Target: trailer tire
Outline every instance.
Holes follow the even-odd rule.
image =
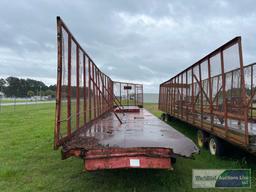
[[[167,122],[169,122],[173,119],[172,118],[170,114],[167,114]]]
[[[176,158],[172,157],[171,158],[171,162],[173,166],[176,162]]]
[[[209,150],[211,155],[218,156],[222,156],[224,153],[224,144],[222,140],[214,136],[211,136],[209,140]]]
[[[166,120],[166,114],[164,113],[162,113],[160,119],[164,121]]]
[[[198,129],[197,132],[197,143],[200,149],[201,148],[207,147],[207,136],[206,132],[203,131]]]

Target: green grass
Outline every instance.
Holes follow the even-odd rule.
[[[1,104],[8,103],[29,103],[33,102],[31,103],[42,102],[48,102],[51,100],[32,100],[26,99],[28,100],[24,99],[15,99],[17,100],[13,99],[0,99],[0,104],[3,103]]]
[[[252,168],[253,178],[253,187],[255,190],[255,166],[253,162],[254,158],[252,156],[237,150],[234,151],[239,154],[231,154],[221,158],[210,156],[208,151],[203,149],[200,154],[195,156],[195,159],[178,158],[173,171],[143,170],[117,170],[113,171],[83,172],[83,161],[76,158],[70,158],[64,161],[60,160],[60,151],[53,151],[53,135],[54,119],[55,115],[54,110],[54,104],[37,104],[39,105],[17,106],[14,111],[12,107],[5,107],[0,114],[0,191],[105,191],[191,191],[191,176],[193,168]],[[195,131],[188,125],[177,121],[170,124],[181,132],[194,140],[195,138]],[[152,104],[145,104],[146,108],[159,117],[161,112],[157,111],[156,105]],[[206,189],[201,191],[218,191]]]
[[[15,103],[22,102],[27,102],[25,101],[30,102],[32,102],[30,100],[22,99],[15,99],[17,100],[13,99],[0,99],[0,103],[13,103],[17,102]]]

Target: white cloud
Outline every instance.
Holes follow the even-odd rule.
[[[139,14],[133,15],[123,12],[120,12],[116,14],[123,20],[124,24],[128,26],[129,27],[140,26],[145,27],[160,28],[165,27],[169,27],[173,28],[173,27],[177,26],[177,24],[172,17],[166,17],[166,16],[159,18],[156,19],[148,15],[143,14]]]
[[[160,1],[141,0],[140,2],[134,0],[126,1],[102,1],[98,0],[90,1],[79,0],[75,2],[56,0],[35,1],[25,0],[10,4],[9,0],[1,0],[0,5],[0,77],[12,76],[36,78],[46,81],[49,85],[56,83],[56,70],[57,66],[56,57],[56,16],[60,15],[77,39],[99,67],[114,80],[131,81],[145,84],[145,92],[158,92],[159,84],[195,62],[211,51],[239,34],[243,36],[244,63],[247,64],[256,61],[256,29],[254,25],[256,21],[256,9],[254,0],[235,0],[231,2],[222,0],[208,1],[201,0],[193,1],[178,0],[170,1],[166,0]]]

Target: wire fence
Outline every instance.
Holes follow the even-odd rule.
[[[19,110],[30,109],[35,109],[36,111],[38,105],[45,104],[50,104],[54,105],[55,103],[55,99],[45,100],[37,98],[18,98],[14,97],[10,98],[0,97],[0,113],[9,112],[14,112]]]

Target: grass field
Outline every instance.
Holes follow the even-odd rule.
[[[0,191],[105,191],[166,191],[191,191],[192,181],[192,168],[252,168],[253,181],[252,188],[256,191],[256,168],[255,164],[256,160],[251,155],[247,154],[240,150],[235,149],[224,157],[220,158],[211,156],[207,150],[203,149],[200,154],[195,156],[195,160],[191,159],[178,158],[173,171],[135,170],[102,171],[90,173],[83,172],[83,161],[76,158],[71,158],[64,161],[60,160],[60,151],[53,151],[54,104],[37,104],[39,105],[17,106],[16,110],[3,110],[0,114]],[[177,121],[169,123],[175,128],[192,139],[195,140],[195,131],[186,124]],[[147,104],[144,106],[157,116],[161,114],[157,109],[157,106],[153,104]],[[201,191],[219,191],[206,189]],[[244,192],[250,190],[240,190]],[[233,190],[224,190],[228,192]]]
[[[26,102],[32,102],[34,101],[23,99],[2,99],[1,98],[0,103],[13,103]]]

